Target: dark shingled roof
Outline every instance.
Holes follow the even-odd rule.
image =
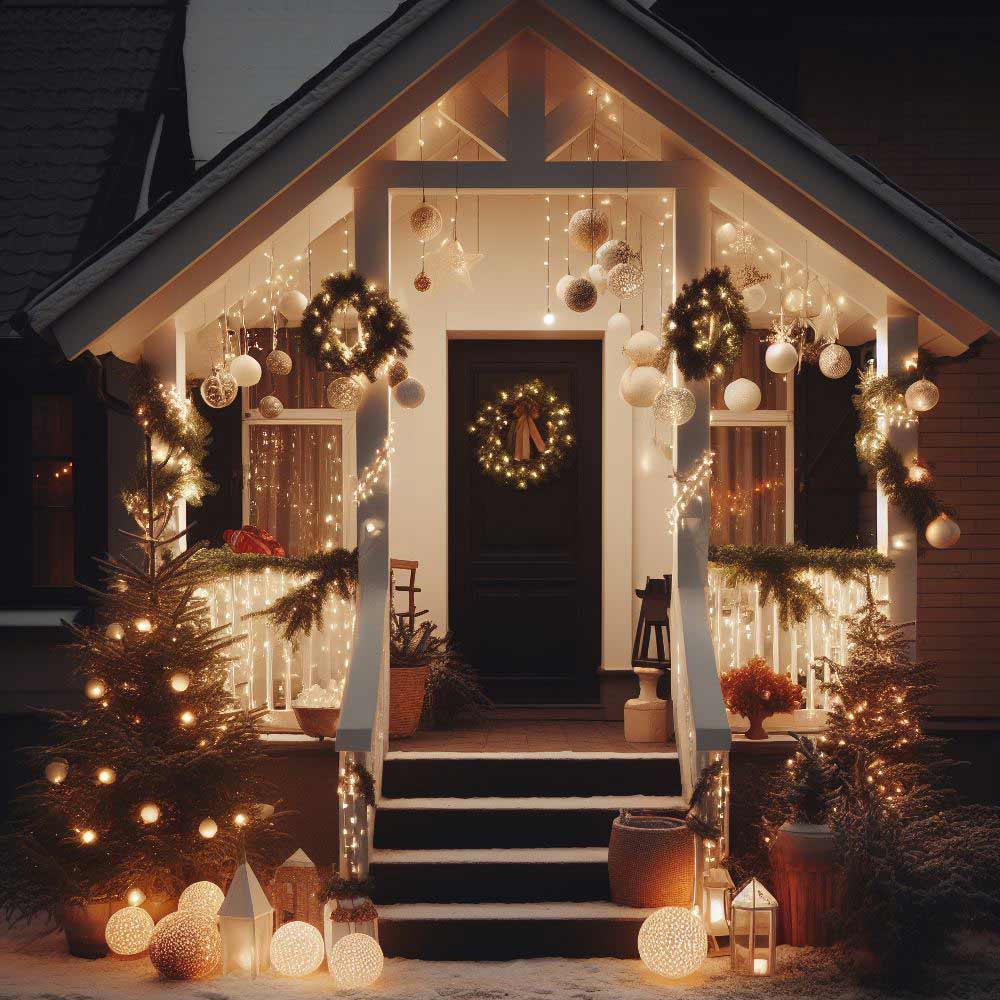
[[[145,120],[163,56],[178,18],[184,16],[181,4],[105,5],[30,5],[0,7],[0,323],[93,250],[134,213],[152,126]],[[122,141],[124,132],[143,137],[140,148]]]

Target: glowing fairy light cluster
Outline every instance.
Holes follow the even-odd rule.
[[[672,505],[667,512],[668,523],[673,528],[684,514],[690,503],[695,497],[699,497],[704,486],[710,479],[712,474],[715,456],[714,451],[706,450],[689,471],[676,477],[676,494]]]
[[[395,424],[390,421],[386,438],[376,451],[370,464],[360,471],[353,495],[353,499],[355,504],[368,499],[373,495],[379,485],[386,481],[390,470],[392,457],[395,451],[394,441],[395,431]]]

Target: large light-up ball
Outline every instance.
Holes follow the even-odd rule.
[[[284,924],[273,934],[270,947],[270,961],[275,970],[282,975],[293,977],[306,976],[317,970],[323,962],[325,951],[323,935],[312,925],[298,919]]]
[[[843,377],[851,370],[852,364],[851,356],[848,350],[840,344],[833,343],[824,347],[820,354],[818,363],[821,371],[825,376],[831,379],[838,379]]]
[[[608,238],[610,227],[607,214],[602,211],[588,208],[579,210],[571,216],[568,227],[568,235],[572,243],[580,249],[588,252],[593,251],[604,243]]]
[[[907,388],[904,395],[905,402],[908,408],[919,413],[930,411],[938,403],[940,394],[936,384],[926,379],[920,379]]]
[[[566,289],[564,299],[566,306],[572,311],[579,313],[587,312],[596,305],[598,297],[597,289],[589,278],[580,277],[572,280]]]
[[[748,286],[742,290],[742,294],[744,301],[744,305],[749,313],[753,313],[761,311],[764,307],[766,303],[766,291],[762,284],[757,283]]]
[[[171,980],[192,980],[205,978],[216,970],[221,960],[221,938],[214,919],[200,912],[188,910],[179,910],[164,917],[156,924],[149,942],[149,959],[161,977]]]
[[[954,546],[960,539],[961,531],[957,522],[944,513],[930,521],[925,530],[925,538],[932,547],[939,549],[945,549]]]
[[[599,295],[604,294],[607,289],[607,275],[604,269],[598,264],[593,264],[587,269],[586,276],[594,285]]]
[[[652,365],[662,345],[659,337],[650,331],[641,328],[627,340],[624,349],[624,353],[633,365],[642,366]]]
[[[761,399],[761,390],[755,382],[746,378],[738,378],[727,385],[724,392],[724,400],[727,408],[735,412],[743,413],[753,411],[759,406]]]
[[[639,263],[629,261],[614,266],[608,273],[608,289],[610,293],[620,300],[629,300],[640,294],[644,284],[644,273]]]
[[[410,213],[409,224],[412,233],[418,240],[425,242],[434,238],[443,230],[443,219],[441,213],[433,204],[423,202]]]
[[[654,400],[663,383],[663,377],[657,369],[649,366],[632,366],[623,374],[619,387],[621,398],[630,406],[637,408],[647,408],[653,405]]]
[[[701,919],[689,910],[681,907],[667,907],[654,911],[641,925],[638,937],[638,948],[642,961],[652,972],[670,979],[678,979],[688,976],[698,969],[707,956],[708,946],[707,932]]]
[[[412,409],[420,406],[425,398],[425,391],[423,386],[416,378],[408,377],[393,387],[392,393],[397,403],[403,408]]]
[[[794,370],[798,363],[798,353],[794,345],[786,341],[781,341],[769,345],[765,353],[765,362],[768,369],[777,374],[786,374]]]
[[[351,933],[339,939],[333,946],[330,958],[330,970],[338,984],[345,989],[357,989],[366,988],[374,984],[383,971],[384,959],[382,951],[377,941],[367,934]]]
[[[299,325],[308,304],[308,299],[304,293],[297,289],[289,289],[282,294],[277,305],[278,310],[285,318],[289,325]]]
[[[682,425],[690,420],[695,414],[697,403],[694,394],[685,387],[664,386],[657,393],[653,403],[653,415],[655,420],[677,426]]]
[[[251,387],[260,382],[262,375],[262,369],[260,364],[255,358],[248,354],[242,354],[232,359],[230,363],[230,372],[239,387]]]
[[[194,912],[215,919],[225,898],[223,890],[213,882],[207,881],[199,881],[190,885],[183,890],[178,902],[178,910]]]
[[[364,396],[364,388],[358,381],[349,377],[339,377],[330,382],[327,388],[327,398],[329,405],[333,408],[352,412],[357,410]]]
[[[606,328],[606,332],[609,337],[621,338],[625,342],[631,335],[631,322],[628,316],[624,312],[620,311],[613,314],[608,321]]]
[[[555,292],[557,297],[560,301],[565,302],[566,292],[569,287],[575,279],[572,274],[567,273],[558,279],[555,288]]]
[[[68,777],[69,765],[65,759],[57,758],[49,762],[44,769],[44,773],[47,780],[53,784],[60,784]]]
[[[113,913],[106,924],[105,936],[108,946],[113,953],[122,956],[134,956],[145,952],[149,946],[151,936],[154,930],[154,921],[148,912],[140,907],[130,905]]]

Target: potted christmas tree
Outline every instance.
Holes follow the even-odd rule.
[[[748,719],[750,725],[745,735],[748,740],[765,740],[769,737],[763,726],[764,719],[776,714],[793,711],[801,706],[802,687],[781,674],[775,673],[762,657],[753,657],[745,665],[722,674],[720,681],[724,700],[728,710]]]

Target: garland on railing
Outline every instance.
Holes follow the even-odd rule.
[[[755,583],[759,588],[759,604],[763,607],[772,599],[776,602],[781,626],[788,629],[793,623],[802,624],[811,613],[829,614],[820,593],[803,575],[807,572],[829,572],[841,583],[854,581],[863,583],[871,574],[889,572],[894,566],[893,560],[873,549],[810,548],[799,543],[769,546],[751,545],[714,545],[709,548],[709,561],[724,570],[726,586],[734,587]]]
[[[209,549],[199,556],[205,582],[211,582],[237,573],[276,570],[286,574],[309,577],[287,592],[268,607],[251,613],[245,617],[267,617],[272,625],[282,629],[285,640],[293,643],[299,635],[307,635],[322,626],[325,603],[333,595],[346,601],[353,600],[356,594],[358,578],[358,550],[336,549],[299,557],[291,556],[280,557],[254,553],[235,553],[226,548]]]

